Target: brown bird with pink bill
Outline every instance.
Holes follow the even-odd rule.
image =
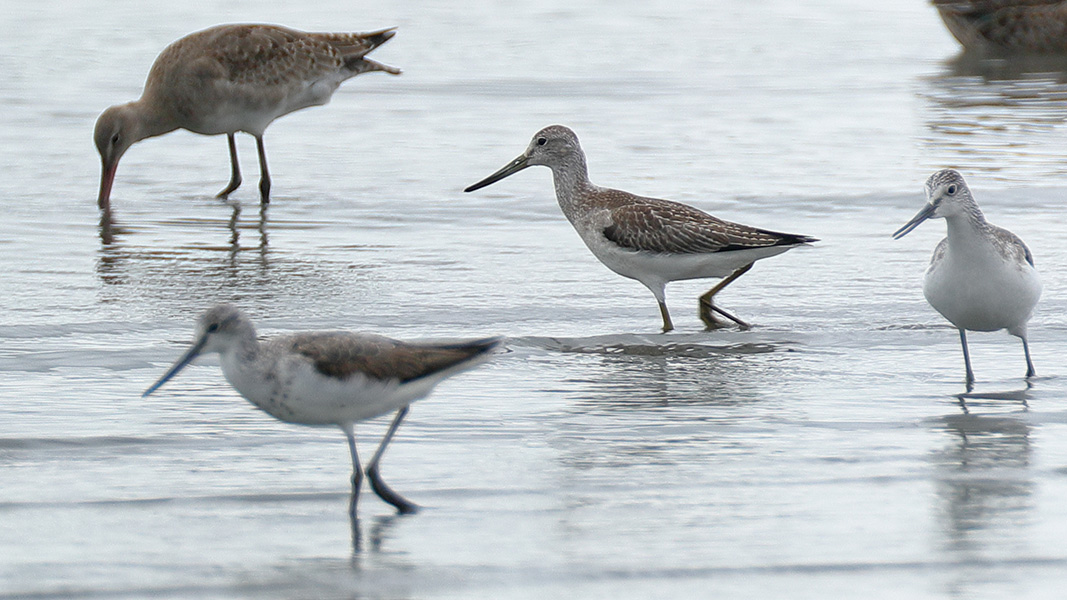
[[[230,182],[217,196],[224,199],[242,183],[235,142],[235,133],[242,130],[256,138],[261,174],[260,187],[261,203],[268,203],[271,185],[263,139],[264,131],[273,120],[296,110],[327,103],[342,82],[361,73],[376,71],[399,74],[400,70],[366,58],[368,53],[394,36],[393,28],[367,33],[307,33],[275,25],[241,24],[217,26],[185,36],[164,49],[150,70],[141,99],[108,108],[97,120],[94,137],[103,164],[98,200],[100,209],[109,208],[110,195],[120,157],[136,142],[181,128],[205,135],[227,134],[232,169]]]

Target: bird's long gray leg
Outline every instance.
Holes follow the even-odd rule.
[[[663,334],[673,330],[674,328],[665,300],[665,288],[666,282],[654,281],[641,281],[649,290],[657,300],[663,322]]]
[[[236,146],[234,133],[228,133],[227,138],[231,163],[231,179],[229,183],[223,190],[218,193],[216,197],[226,199],[229,194],[238,189],[242,182]]]
[[[347,438],[353,464],[352,485],[352,493],[350,501],[349,511],[350,517],[354,520],[356,519],[358,498],[363,476],[363,472],[359,460],[357,451],[353,425],[349,423],[341,426]]]
[[[664,301],[658,301],[659,306],[661,314],[663,321],[663,332],[665,333],[673,330],[674,328],[669,312],[666,305]]]
[[[1025,337],[1021,337],[1022,341],[1027,365],[1027,371],[1026,376],[1027,378],[1034,377],[1036,373],[1034,366],[1033,366],[1028,345],[1027,339]]]
[[[268,168],[264,144],[263,139],[261,135],[257,135],[256,138],[261,173],[260,188],[262,204],[268,204],[271,185],[271,181]]]
[[[366,470],[372,489],[381,499],[392,505],[402,514],[409,514],[417,511],[418,506],[405,499],[387,486],[380,476],[379,465],[380,460],[387,446],[409,410],[409,407],[405,406],[398,411],[377,450],[368,465]]]
[[[959,330],[966,371],[966,382],[969,386],[974,383],[975,378],[972,370],[965,330],[960,328]]]
[[[719,292],[739,277],[749,271],[752,267],[754,263],[750,263],[736,270],[699,298],[699,314],[701,319],[709,330],[722,327],[722,322],[714,317],[713,312],[717,312],[727,318],[738,324],[741,329],[749,329],[750,325],[727,312],[713,305],[713,297]]]

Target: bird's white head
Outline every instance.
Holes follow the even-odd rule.
[[[464,192],[471,192],[489,185],[531,166],[539,165],[546,166],[555,170],[573,163],[584,171],[585,167],[585,159],[576,134],[570,129],[561,125],[553,125],[544,128],[535,134],[527,148],[522,154],[499,170],[486,178],[466,188]]]
[[[962,175],[954,169],[943,169],[931,175],[925,183],[925,188],[927,203],[911,220],[893,234],[893,239],[898,239],[911,232],[927,219],[934,218],[949,218],[963,214],[972,214],[980,216],[980,212]]]
[[[255,343],[256,333],[252,322],[235,306],[228,304],[220,304],[208,310],[199,318],[195,337],[192,346],[173,364],[171,368],[143,393],[144,397],[155,391],[200,355],[213,352],[224,353],[244,343]]]

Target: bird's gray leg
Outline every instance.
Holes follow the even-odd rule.
[[[229,183],[223,190],[218,193],[216,197],[225,199],[231,193],[237,189],[241,185],[242,181],[238,159],[234,133],[228,133],[227,138],[231,163],[231,179]]]
[[[261,172],[260,188],[262,204],[268,204],[271,185],[271,181],[269,173],[263,139],[261,135],[256,135],[256,140]]]
[[[663,321],[663,332],[665,333],[673,330],[674,328],[673,324],[666,305],[664,301],[658,301],[659,306],[661,313]]]
[[[353,425],[350,423],[341,426],[347,438],[353,464],[352,487],[352,492],[349,509],[349,514],[353,521],[356,519],[358,498],[363,477],[363,473],[358,456],[355,439]]]
[[[643,284],[652,292],[658,303],[663,323],[663,334],[673,330],[674,328],[665,300],[665,288],[666,282],[654,281],[642,281]]]
[[[713,312],[717,312],[738,324],[742,330],[750,329],[750,325],[727,312],[713,305],[713,297],[719,292],[739,277],[749,271],[752,267],[754,263],[749,264],[736,270],[699,298],[699,314],[701,319],[705,324],[708,330],[714,329],[722,327],[722,322],[714,317]]]
[[[960,337],[965,364],[966,374],[966,383],[969,385],[973,384],[975,380],[971,365],[971,364],[965,331],[964,329],[959,329]]]
[[[392,505],[402,514],[409,514],[417,511],[418,506],[405,499],[388,487],[381,478],[379,470],[379,463],[385,449],[409,410],[409,407],[405,406],[398,411],[377,450],[369,463],[366,470],[372,489],[381,499]]]
[[[1022,341],[1027,365],[1027,370],[1026,377],[1029,378],[1035,376],[1036,372],[1032,362],[1028,345],[1027,339],[1025,337],[1021,337]]]

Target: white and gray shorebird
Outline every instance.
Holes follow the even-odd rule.
[[[254,325],[240,310],[228,303],[208,309],[199,319],[194,343],[161,378],[144,392],[144,397],[155,391],[201,354],[215,352],[220,354],[223,373],[232,386],[253,405],[281,421],[303,425],[340,427],[347,437],[353,465],[350,514],[354,519],[363,473],[356,447],[353,424],[396,411],[396,415],[366,469],[372,490],[402,513],[413,513],[418,507],[390,489],[380,477],[379,463],[386,448],[408,411],[410,403],[427,396],[436,385],[446,378],[482,363],[500,343],[500,338],[488,338],[452,344],[425,344],[407,343],[376,335],[347,332],[309,332],[279,336],[266,341],[258,341]]]
[[[691,206],[667,200],[639,196],[623,191],[596,186],[589,180],[586,159],[575,133],[566,126],[552,125],[536,133],[525,152],[498,171],[464,190],[470,193],[533,165],[547,166],[552,170],[557,200],[563,212],[592,253],[612,271],[642,283],[652,292],[658,302],[665,332],[674,329],[665,301],[665,285],[672,281],[703,278],[726,278],[699,298],[699,315],[709,330],[724,325],[712,313],[717,312],[746,329],[748,324],[714,305],[712,297],[751,268],[754,262],[818,240],[812,237],[764,230],[719,219]]]
[[[368,53],[394,36],[393,28],[367,33],[307,33],[279,26],[256,24],[221,25],[187,35],[167,46],[151,66],[141,99],[106,109],[97,120],[94,137],[103,165],[98,201],[99,208],[108,208],[111,191],[120,157],[136,142],[181,128],[205,135],[227,134],[231,164],[231,181],[217,196],[225,198],[242,183],[234,136],[241,130],[255,136],[261,171],[260,190],[262,203],[268,203],[271,184],[263,141],[264,131],[273,120],[296,110],[327,103],[342,81],[362,73],[377,71],[398,74],[400,70],[366,58]]]
[[[967,385],[974,382],[965,331],[994,331],[1005,329],[1022,340],[1027,367],[1026,378],[1035,375],[1027,340],[1027,325],[1041,294],[1042,286],[1031,252],[1021,239],[1011,232],[987,222],[962,176],[956,170],[946,169],[932,174],[925,183],[927,204],[906,224],[893,234],[894,239],[899,239],[930,218],[945,218],[947,225],[947,236],[936,246],[924,278],[923,291],[928,303],[958,329],[965,363]]]

